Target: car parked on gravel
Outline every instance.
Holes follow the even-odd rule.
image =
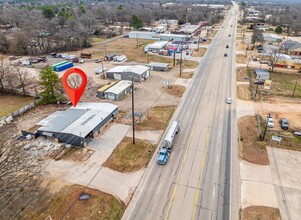
[[[283,129],[287,130],[288,128],[288,123],[287,119],[283,118],[280,118],[279,122],[282,129]]]
[[[273,128],[274,126],[273,118],[271,116],[267,116],[266,119],[268,129],[269,128]]]

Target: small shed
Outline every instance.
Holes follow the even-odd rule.
[[[170,64],[166,63],[152,62],[148,64],[148,68],[149,66],[151,70],[158,71],[168,71],[169,67],[169,65]]]
[[[81,58],[90,59],[91,59],[92,55],[91,53],[81,53],[80,56]]]
[[[270,76],[269,71],[264,69],[255,69],[255,76],[257,80],[268,80]]]
[[[105,93],[103,93],[115,84],[118,82],[109,82],[108,84],[104,85],[97,90],[97,94],[96,96],[100,98],[105,98]]]
[[[122,80],[112,86],[104,92],[105,98],[118,101],[125,97],[125,96],[131,92],[131,81],[127,80]]]
[[[105,60],[108,61],[112,61],[116,55],[115,53],[109,53],[111,54],[107,54],[105,57]]]

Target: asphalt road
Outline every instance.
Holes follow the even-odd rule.
[[[180,120],[181,130],[177,136],[168,163],[164,166],[155,163],[155,154],[135,193],[122,219],[151,219],[170,219],[174,220],[199,219],[231,219],[230,214],[231,192],[231,180],[232,141],[233,137],[232,130],[232,124],[235,101],[232,105],[226,104],[226,98],[231,96],[235,100],[232,93],[233,89],[233,83],[235,48],[235,38],[236,14],[233,8],[227,16],[221,28],[212,42],[201,62],[200,66],[176,111],[173,120]],[[225,48],[228,43],[229,49]],[[224,57],[225,52],[228,56]]]

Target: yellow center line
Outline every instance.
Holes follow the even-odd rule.
[[[211,130],[212,126],[210,126],[210,125],[212,122],[213,116],[213,112],[215,111],[211,111],[210,119],[208,131],[207,131],[205,147],[202,158],[202,164],[200,177],[199,177],[197,189],[194,202],[193,214],[191,219],[194,220],[195,216],[198,199],[201,186],[201,182],[204,168],[204,164],[206,157],[207,154],[206,153],[209,143],[209,137]],[[216,101],[217,95],[217,91],[219,87],[221,77],[219,77],[219,78],[216,89],[215,88],[214,99],[212,106],[213,108],[213,105]]]
[[[173,191],[172,197],[169,203],[166,215],[164,219],[167,220],[169,216],[170,210],[174,199],[177,191],[179,179],[180,179],[183,168],[186,160],[188,151],[190,147],[191,142],[194,135],[195,126],[200,114],[202,104],[202,100],[205,93],[203,91],[201,101],[199,106],[197,107],[200,107],[197,113],[197,116],[195,122],[194,120],[193,128],[191,134],[189,138],[188,144],[181,164],[180,171],[179,171],[175,185],[175,187]],[[206,80],[205,85],[206,88],[210,80]],[[209,75],[211,75],[212,70],[212,66],[211,65]]]

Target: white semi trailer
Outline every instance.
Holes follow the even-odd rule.
[[[163,146],[164,148],[168,148],[168,149],[172,148],[173,143],[175,135],[179,132],[180,128],[179,123],[179,121],[173,121],[168,131],[165,136],[164,140],[163,141]]]

